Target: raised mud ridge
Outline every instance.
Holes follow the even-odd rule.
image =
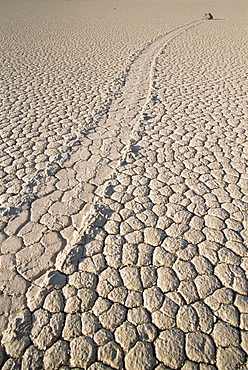
[[[1,250],[1,313],[3,369],[27,370],[32,369],[58,370],[81,369],[99,370],[110,369],[144,370],[189,369],[245,369],[247,358],[247,339],[248,287],[246,274],[247,266],[247,216],[248,204],[245,196],[248,182],[246,167],[247,156],[246,133],[242,119],[218,125],[212,120],[194,116],[190,107],[173,107],[179,96],[166,95],[167,86],[164,82],[170,71],[164,53],[182,32],[191,31],[203,21],[196,21],[172,31],[151,43],[132,64],[120,97],[113,102],[107,115],[96,129],[85,136],[83,146],[60,163],[64,168],[50,174],[45,181],[37,184],[37,198],[10,219],[7,214]],[[240,161],[226,161],[217,148],[222,145],[233,148]],[[193,102],[198,110],[197,96]]]

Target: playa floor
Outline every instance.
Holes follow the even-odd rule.
[[[248,369],[248,124],[247,48],[247,7],[244,2],[198,2],[124,1],[1,2],[1,14],[3,54],[2,59],[0,147],[0,365],[3,370],[103,370],[107,369],[144,370],[221,370]],[[213,12],[214,20],[203,21],[204,12]]]

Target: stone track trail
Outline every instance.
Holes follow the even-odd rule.
[[[25,207],[11,220],[7,214],[1,246],[1,318],[3,369],[25,370],[30,369],[88,369],[93,370],[116,369],[138,370],[195,369],[204,370],[247,369],[248,288],[247,277],[247,224],[248,198],[246,106],[243,101],[246,87],[241,84],[243,55],[237,60],[233,58],[235,47],[218,22],[203,22],[198,21],[178,29],[158,39],[142,52],[132,65],[120,98],[112,103],[107,117],[101,123],[100,128],[85,135],[83,147],[64,160],[64,167],[38,186],[37,199]],[[216,61],[219,45],[216,41],[210,45],[211,37],[215,40],[217,34],[221,36],[219,44],[230,48],[225,51],[232,62],[230,68],[225,70],[225,58]],[[217,70],[219,79],[210,80]]]

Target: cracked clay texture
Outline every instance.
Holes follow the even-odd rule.
[[[247,370],[248,334],[248,180],[247,27],[247,4],[243,2],[202,2],[122,1],[1,2],[1,16],[3,53],[1,57],[0,196],[0,366],[3,370],[235,370]],[[205,11],[211,11],[215,18],[210,21],[202,20]]]

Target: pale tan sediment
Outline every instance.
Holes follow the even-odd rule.
[[[96,128],[85,137],[81,148],[61,162],[55,162],[49,191],[41,189],[37,199],[11,220],[7,218],[3,227],[1,251],[2,283],[2,344],[10,358],[3,365],[4,370],[12,366],[16,369],[68,369],[72,368],[93,369],[207,369],[246,368],[247,352],[247,174],[247,114],[244,99],[247,88],[242,79],[245,62],[245,33],[241,17],[236,19],[232,14],[229,19],[203,22],[172,39],[160,53],[154,53],[149,71],[150,78],[147,91],[140,91],[141,107],[135,89],[130,91],[131,101],[123,106],[133,108],[128,115],[113,103],[107,117],[100,122],[113,130],[113,134],[105,140],[104,126]],[[114,135],[129,132],[118,149]],[[131,125],[122,130],[122,123],[131,118]],[[129,96],[125,87],[119,91]],[[56,140],[51,152],[56,154]]]

